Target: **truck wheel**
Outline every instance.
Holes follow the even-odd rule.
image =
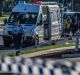
[[[36,36],[35,39],[35,45],[38,45],[39,43],[39,36]]]
[[[7,37],[5,36],[3,36],[4,46],[5,47],[9,47],[10,45],[10,44]]]

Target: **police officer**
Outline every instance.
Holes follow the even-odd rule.
[[[80,15],[78,18],[78,28],[80,32]]]
[[[22,34],[22,28],[20,24],[19,25],[19,21],[18,18],[15,22],[14,20],[13,32],[12,37],[13,35],[14,46],[16,49],[20,49],[21,47]]]
[[[68,37],[70,33],[70,17],[67,17],[65,25],[65,29],[67,34]]]
[[[71,21],[71,26],[70,26],[72,34],[74,37],[75,29],[75,20],[74,16],[72,16]]]

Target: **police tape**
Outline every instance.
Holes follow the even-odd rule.
[[[61,61],[63,62],[59,61],[58,62],[53,60],[54,59],[43,59],[33,58],[35,59],[28,58],[24,58],[17,56],[19,57],[0,57],[0,73],[16,73],[30,75],[80,75],[80,62],[76,62],[66,61]]]

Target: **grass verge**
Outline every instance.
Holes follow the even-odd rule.
[[[25,54],[33,53],[36,52],[42,51],[46,50],[44,51],[51,49],[59,48],[66,47],[74,46],[74,44],[66,44],[68,45],[64,44],[59,44],[61,45],[51,45],[38,48],[31,49],[29,50],[22,51],[21,50],[20,55]],[[15,56],[17,54],[14,52],[6,54],[4,56],[6,55],[11,56]]]
[[[10,14],[8,11],[7,13],[3,13],[3,15],[4,16],[0,17],[0,22],[4,22],[4,19],[8,19],[8,18]]]
[[[4,22],[4,19],[8,19],[8,16],[4,17],[0,17],[0,22]]]
[[[0,29],[3,29],[3,26],[0,26]]]

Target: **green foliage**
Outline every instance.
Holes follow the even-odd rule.
[[[8,19],[9,16],[7,15],[2,15],[4,16],[0,17],[0,21],[1,23],[4,22],[4,19]],[[5,12],[5,14],[6,14],[6,13]]]
[[[0,0],[0,16],[4,15],[3,14],[3,0]]]
[[[28,3],[32,3],[36,1],[39,1],[37,0],[24,0]]]

